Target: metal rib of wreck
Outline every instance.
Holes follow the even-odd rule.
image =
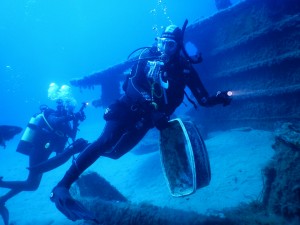
[[[214,93],[218,90],[233,90],[234,99],[229,107],[220,108],[216,107],[195,111],[191,110],[189,114],[198,122],[211,129],[220,129],[220,125],[224,127],[251,126],[255,128],[272,129],[278,121],[298,122],[300,118],[300,34],[300,0],[247,0],[220,11],[212,16],[195,22],[186,28],[185,41],[191,41],[201,50],[204,61],[200,64],[195,66],[209,92]],[[126,61],[102,71],[80,79],[71,81],[72,85],[82,88],[98,85],[102,86],[101,104],[105,105],[118,97],[121,93],[111,92],[112,87],[119,88],[124,77],[124,73],[132,66],[132,62]]]

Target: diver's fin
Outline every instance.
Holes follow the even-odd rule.
[[[4,204],[0,203],[0,215],[1,215],[3,219],[4,225],[9,225],[9,214],[8,210],[5,206]]]
[[[62,213],[69,219],[73,221],[85,219],[83,220],[91,220],[97,223],[99,223],[96,219],[94,215],[89,211],[78,201],[72,198],[70,194],[68,189],[64,187],[59,187],[59,186],[54,188],[50,196],[51,201],[55,203],[56,208]]]

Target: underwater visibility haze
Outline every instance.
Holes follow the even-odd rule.
[[[217,224],[254,224],[266,225],[299,224],[299,204],[300,144],[299,103],[300,83],[299,79],[300,37],[299,29],[300,5],[298,0],[130,0],[126,1],[114,0],[107,1],[93,0],[0,0],[0,7],[0,188],[0,223],[17,225],[36,224],[89,224],[93,223],[133,225],[138,224],[188,225]],[[62,204],[56,196],[53,190],[72,164],[77,166],[78,153],[99,137],[105,124],[103,115],[107,113],[107,102],[113,102],[118,94],[114,89],[123,85],[122,79],[132,66],[126,58],[133,52],[132,59],[141,53],[135,49],[151,46],[156,40],[164,48],[177,45],[161,35],[165,28],[173,24],[181,28],[187,18],[188,24],[183,35],[188,53],[201,54],[203,62],[193,65],[205,87],[213,99],[222,100],[214,107],[194,107],[193,102],[199,102],[188,89],[183,102],[173,115],[171,131],[153,129],[128,153],[116,160],[100,156],[70,188],[71,195],[80,202],[74,207],[84,207],[93,214],[86,214],[87,218],[94,221],[72,221],[62,214],[49,199],[49,194],[58,207]],[[50,163],[32,165],[25,153],[19,151],[22,135],[30,132],[37,117],[44,118],[50,130],[52,129],[44,115],[54,113],[44,105],[55,109],[64,97],[68,100],[67,111],[75,107],[72,129],[76,130],[79,141],[69,145],[62,157],[55,158],[54,152],[48,154],[54,158]],[[3,197],[7,192],[7,180],[26,180],[29,171],[44,173],[40,183],[35,183],[34,190],[22,192],[2,204]],[[161,73],[159,78],[160,90],[167,89],[169,83],[163,80]],[[157,64],[151,61],[146,65],[155,71]],[[52,147],[50,142],[41,147],[46,151]],[[44,112],[33,118],[32,114],[39,113],[41,104]],[[113,149],[123,145],[118,142]],[[57,132],[60,139],[65,137]]]

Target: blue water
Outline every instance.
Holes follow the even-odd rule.
[[[169,1],[165,0],[161,1],[153,0],[144,1],[134,0],[128,1],[70,0],[47,0],[43,1],[33,0],[1,0],[0,5],[0,77],[1,115],[0,124],[26,125],[28,119],[38,108],[41,103],[52,104],[47,98],[47,90],[50,83],[67,84],[72,78],[79,78],[101,70],[125,60],[128,54],[135,49],[142,46],[149,46],[161,30],[161,27],[172,23],[181,26],[186,18],[191,22],[197,19],[210,16],[216,11],[213,0],[191,0],[187,2],[183,0]],[[93,96],[85,97],[86,92],[77,95],[78,90],[73,90],[79,102]],[[92,95],[99,95],[95,91]],[[154,28],[158,28],[157,32]]]

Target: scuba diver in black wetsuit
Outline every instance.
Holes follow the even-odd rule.
[[[35,191],[39,186],[44,172],[48,171],[57,167],[65,162],[73,155],[77,153],[87,145],[87,141],[81,139],[75,140],[79,124],[79,121],[83,121],[85,117],[83,110],[73,114],[74,104],[67,100],[57,99],[57,109],[55,110],[51,109],[46,106],[41,106],[41,112],[36,114],[31,118],[25,131],[17,147],[17,151],[21,153],[29,156],[29,173],[27,179],[24,181],[4,181],[2,176],[0,179],[0,187],[11,189],[6,194],[0,197],[0,213],[4,221],[4,224],[7,225],[9,220],[9,214],[4,202],[23,191]],[[73,140],[72,144],[65,148],[69,138]],[[51,158],[47,161],[49,157],[54,152],[58,155]]]
[[[97,221],[93,214],[83,207],[81,203],[71,197],[69,190],[71,186],[85,170],[95,162],[100,156],[104,156],[116,159],[130,151],[145,135],[149,130],[155,127],[160,130],[167,127],[169,118],[178,106],[182,103],[185,93],[184,89],[187,86],[195,97],[199,105],[206,107],[213,106],[219,104],[228,105],[232,99],[224,92],[219,92],[214,96],[210,96],[204,87],[190,61],[185,57],[180,54],[183,49],[183,30],[174,25],[170,25],[165,30],[153,48],[143,50],[132,69],[131,73],[124,83],[123,87],[125,94],[118,100],[107,108],[104,114],[106,124],[100,137],[93,142],[80,153],[62,179],[53,190],[50,196],[51,201],[55,203],[56,207],[68,218],[73,221],[81,219]]]

